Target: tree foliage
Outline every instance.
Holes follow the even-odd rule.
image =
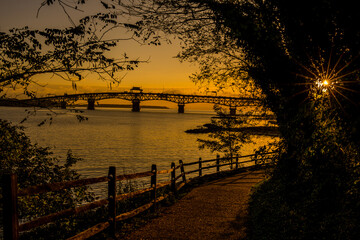
[[[359,147],[360,117],[358,109],[359,96],[360,42],[360,27],[354,23],[359,21],[359,16],[350,1],[321,0],[317,1],[257,0],[252,1],[202,0],[177,1],[173,0],[155,1],[128,1],[137,7],[130,8],[134,13],[139,12],[146,13],[139,26],[168,33],[181,34],[188,46],[182,56],[189,59],[200,59],[208,53],[225,53],[221,49],[223,44],[239,53],[241,63],[237,62],[237,73],[245,72],[241,77],[248,75],[261,90],[265,97],[266,104],[276,115],[283,140],[279,146],[280,151],[271,180],[254,195],[254,199],[261,199],[253,209],[258,210],[258,222],[262,217],[268,221],[276,211],[278,223],[269,228],[263,228],[262,236],[266,239],[285,239],[290,236],[294,239],[356,239],[359,235],[359,223],[355,216],[359,216]],[[205,70],[198,76],[205,81],[218,81],[215,76],[221,76],[219,70],[217,75],[207,74],[212,69],[216,69],[227,64],[227,58],[219,58],[218,62],[204,61]],[[263,222],[255,226],[259,229],[267,224]]]
[[[221,107],[215,105],[214,109],[217,113],[216,117],[212,117],[210,125],[212,130],[208,135],[206,139],[197,139],[199,145],[199,149],[209,148],[211,152],[215,152],[223,154],[225,158],[230,157],[236,156],[236,154],[240,154],[240,151],[243,145],[250,142],[250,134],[243,131],[238,131],[238,129],[246,124],[246,117],[231,116],[225,113]]]
[[[0,119],[0,179],[4,174],[15,173],[18,177],[18,185],[19,189],[23,189],[32,186],[49,183],[67,181],[79,179],[80,175],[73,167],[80,159],[72,155],[69,150],[66,159],[60,160],[53,156],[52,152],[47,148],[41,147],[36,144],[32,144],[30,140],[24,133],[20,127],[17,127],[6,121]],[[91,201],[95,198],[87,191],[87,187],[80,187],[78,188],[68,189],[55,192],[51,192],[24,197],[19,197],[19,219],[28,220],[73,207],[84,202]],[[54,235],[47,233],[48,237],[58,238],[59,231],[63,230],[62,234],[65,236],[67,231],[74,230],[71,226],[75,223],[68,220],[59,224],[60,227]],[[1,193],[0,198],[2,199]]]
[[[103,0],[101,2],[109,13],[120,16],[126,12],[133,20],[142,42],[151,40],[157,44],[161,44],[162,41],[171,42],[171,39],[175,37],[181,40],[182,52],[177,57],[182,61],[196,62],[200,67],[199,72],[193,74],[191,78],[197,85],[207,91],[215,86],[219,90],[226,88],[230,88],[239,92],[244,96],[252,97],[261,95],[261,91],[255,85],[251,78],[247,73],[247,63],[243,61],[243,53],[234,40],[227,33],[229,29],[219,27],[210,8],[205,4],[194,1],[159,1],[127,0],[123,1]]]
[[[359,29],[352,23],[357,21],[358,16],[347,2],[340,3],[329,0],[297,2],[293,4],[286,1],[229,1],[207,0],[176,1],[172,0],[160,1],[135,1],[131,0],[118,2],[109,0],[110,12],[118,7],[127,9],[131,15],[138,16],[139,20],[136,25],[151,34],[178,34],[186,46],[180,56],[185,59],[199,60],[204,62],[204,71],[200,78],[204,81],[214,81],[222,85],[220,78],[224,77],[224,81],[234,73],[218,71],[215,75],[219,76],[218,80],[205,72],[227,65],[226,55],[239,60],[231,65],[242,80],[248,75],[266,96],[267,105],[277,114],[278,122],[283,126],[287,126],[290,119],[294,119],[300,110],[309,103],[309,89],[316,84],[316,79],[323,79],[325,75],[334,77],[331,85],[335,88],[329,98],[333,105],[338,111],[342,119],[347,120],[352,113],[346,109],[354,107],[352,103],[356,102],[358,85],[356,79],[359,60],[355,57],[358,56],[357,36]],[[206,56],[221,54],[216,62],[206,61]],[[283,135],[290,138],[284,128]],[[352,120],[358,117],[353,114]],[[205,56],[204,60],[200,59]]]
[[[10,33],[0,33],[0,49],[1,53],[0,64],[0,90],[3,94],[7,88],[19,89],[24,89],[24,93],[30,97],[35,96],[33,92],[28,91],[29,84],[37,82],[33,80],[35,76],[49,74],[50,77],[54,75],[60,78],[71,82],[76,89],[76,82],[84,79],[87,73],[91,72],[96,74],[101,78],[116,83],[120,81],[121,77],[117,76],[116,73],[124,70],[131,70],[138,65],[138,60],[129,60],[126,56],[122,59],[115,59],[106,57],[105,53],[116,45],[116,41],[104,41],[85,38],[89,31],[82,25],[75,27],[62,30],[56,29],[47,29],[43,31],[37,30],[30,30],[27,28],[10,30]]]

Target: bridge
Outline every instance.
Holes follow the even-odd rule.
[[[184,113],[185,104],[196,103],[212,103],[230,107],[230,114],[235,115],[237,107],[252,106],[257,106],[261,105],[261,100],[257,98],[233,97],[218,96],[196,95],[173,94],[163,93],[145,93],[141,91],[137,92],[131,91],[125,91],[121,92],[108,92],[92,93],[72,94],[68,94],[32,99],[27,101],[33,103],[50,102],[59,106],[65,110],[69,102],[74,102],[80,100],[84,100],[88,102],[87,109],[90,110],[95,110],[95,102],[100,100],[109,99],[120,99],[127,100],[132,102],[132,112],[140,112],[140,101],[161,100],[172,102],[178,104],[178,113]]]

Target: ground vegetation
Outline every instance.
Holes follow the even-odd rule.
[[[2,179],[5,174],[13,173],[17,175],[18,181],[18,188],[23,189],[32,186],[49,183],[67,181],[79,179],[80,175],[72,167],[81,159],[74,156],[70,150],[64,160],[53,156],[49,148],[41,147],[36,144],[32,144],[30,140],[24,133],[22,128],[13,125],[9,122],[4,120],[0,120],[0,178]],[[87,187],[81,187],[25,197],[19,197],[18,202],[19,219],[26,221],[76,206],[82,203],[94,200],[94,196],[88,191]],[[45,236],[48,238],[57,238],[57,236],[69,236],[68,234],[74,231],[74,227],[79,223],[74,219],[68,219],[58,222],[56,228],[52,225],[35,231],[30,234],[25,234],[27,239],[40,239]],[[2,186],[0,186],[0,209],[2,209]]]

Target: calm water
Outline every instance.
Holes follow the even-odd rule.
[[[209,122],[214,113],[209,111],[193,111],[189,110],[184,114],[178,114],[176,109],[157,110],[145,109],[137,113],[132,112],[128,109],[116,109],[98,108],[94,111],[84,110],[83,115],[90,119],[79,124],[74,113],[55,110],[57,114],[51,125],[46,124],[37,128],[37,123],[46,118],[49,110],[39,110],[36,114],[23,124],[26,128],[25,132],[31,137],[32,141],[42,146],[49,146],[56,155],[63,159],[70,148],[74,154],[84,159],[76,165],[76,169],[85,177],[106,176],[109,166],[117,166],[118,175],[123,172],[130,173],[150,170],[151,164],[157,164],[159,170],[170,168],[171,161],[177,162],[181,159],[185,162],[196,161],[200,156],[204,159],[212,159],[216,156],[207,150],[199,150],[196,138],[205,136],[199,135],[187,134],[183,131]],[[0,118],[10,120],[18,124],[25,115],[25,108],[0,107]],[[251,144],[244,148],[242,154],[251,154],[255,145]],[[260,138],[260,145],[266,143],[267,138]]]

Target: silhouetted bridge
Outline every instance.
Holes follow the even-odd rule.
[[[50,102],[56,104],[65,110],[69,102],[74,102],[80,100],[84,100],[88,102],[87,110],[95,110],[95,102],[104,99],[120,99],[132,101],[132,111],[136,112],[140,111],[140,101],[161,100],[172,102],[178,104],[178,112],[184,114],[185,104],[196,103],[209,103],[222,105],[230,107],[230,114],[236,114],[236,107],[253,106],[257,106],[261,104],[261,100],[256,98],[234,97],[217,96],[195,95],[173,94],[159,93],[129,92],[126,91],[122,92],[111,92],[93,93],[71,94],[67,94],[33,99],[31,100],[26,100],[33,103]]]

